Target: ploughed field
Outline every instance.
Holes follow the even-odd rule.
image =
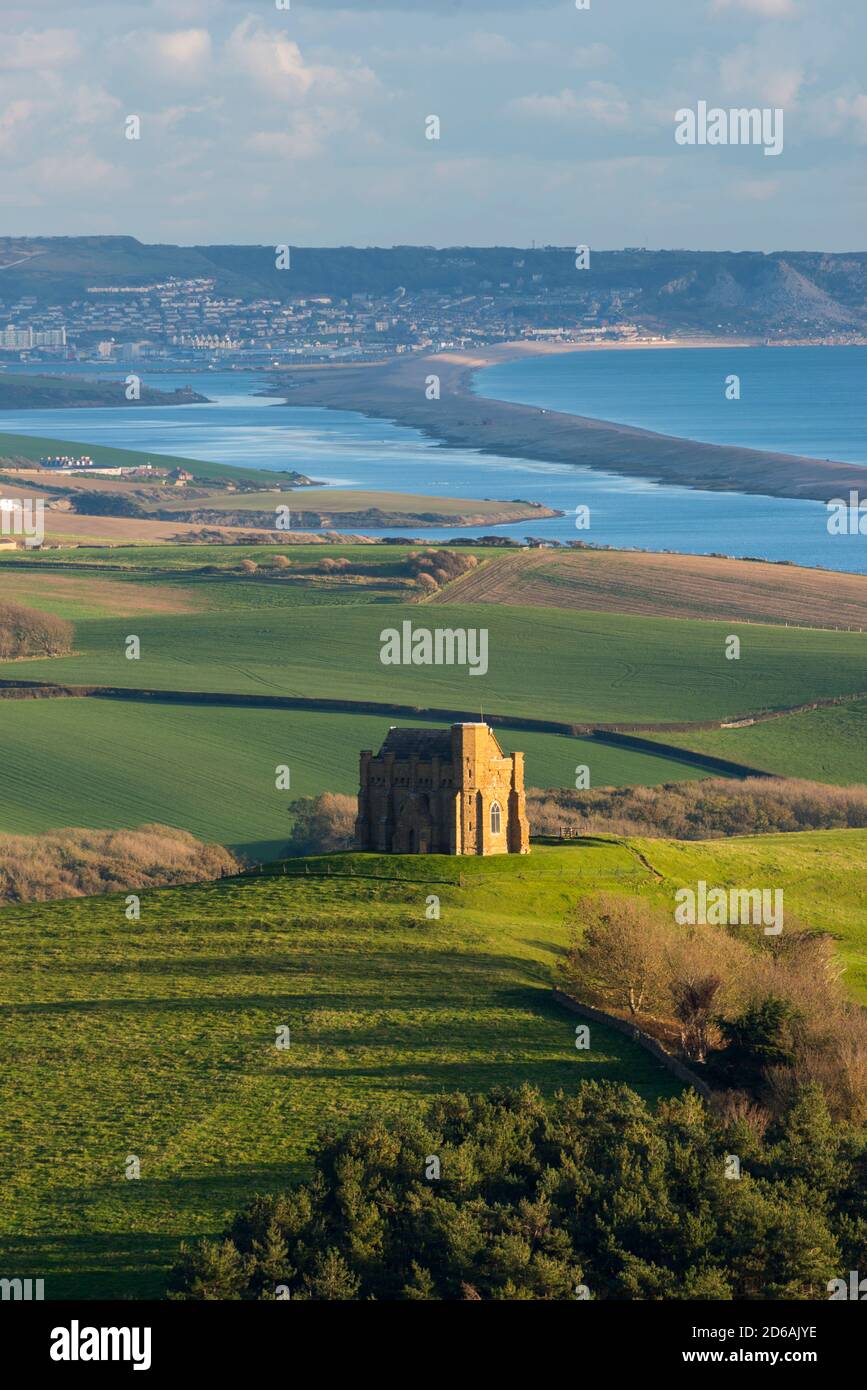
[[[714,619],[723,618],[804,626],[867,629],[867,576],[721,557],[646,553],[623,551],[534,549],[493,556],[485,566],[458,579],[431,602],[450,604],[504,604],[586,610],[612,610],[631,614]]]
[[[835,932],[853,990],[866,997],[863,904],[867,890],[867,831],[846,831],[703,843],[590,841],[534,850],[530,857],[477,860],[349,855],[290,861],[283,873],[142,894],[140,921],[127,921],[123,895],[7,908],[0,912],[0,1043],[5,1061],[0,1109],[3,1151],[15,1157],[0,1192],[3,1267],[46,1280],[46,1297],[159,1296],[182,1238],[218,1232],[239,1204],[304,1172],[310,1140],[323,1124],[352,1122],[372,1106],[415,1106],[438,1092],[531,1082],[549,1094],[601,1076],[625,1081],[652,1099],[679,1088],[671,1075],[623,1035],[593,1024],[589,1052],[574,1049],[574,1018],[550,1000],[552,971],[567,941],[565,918],[579,894],[599,890],[642,894],[671,904],[676,887],[698,881],[783,885],[787,910]],[[141,1161],[141,1179],[124,1177],[131,1154]],[[425,916],[431,894],[441,901],[438,921]],[[276,1047],[277,1029],[290,1028],[290,1047]]]

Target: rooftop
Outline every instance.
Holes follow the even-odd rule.
[[[433,728],[401,728],[393,727],[389,731],[380,750],[379,757],[391,753],[400,758],[417,757],[426,761],[435,757],[450,760],[452,755],[451,729]]]

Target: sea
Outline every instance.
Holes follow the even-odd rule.
[[[522,539],[527,532],[550,539],[647,550],[721,554],[867,573],[867,535],[831,535],[824,503],[688,489],[581,467],[493,455],[440,445],[411,428],[349,412],[283,405],[267,394],[265,376],[241,371],[136,370],[145,384],[168,390],[187,385],[208,398],[208,404],[186,406],[0,411],[0,431],[139,450],[150,456],[172,455],[272,470],[296,469],[327,486],[439,496],[531,500],[562,511],[562,517],[500,527],[387,530],[380,534],[419,536],[431,541],[496,533]],[[479,371],[473,384],[480,395],[610,420],[709,443],[722,443],[845,461],[867,467],[867,346],[592,350],[527,358]],[[6,372],[58,372],[122,378],[119,367],[76,365],[64,368],[14,364]],[[731,377],[739,378],[739,399],[727,399]]]

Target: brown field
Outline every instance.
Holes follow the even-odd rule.
[[[611,551],[540,549],[493,556],[479,568],[458,579],[428,601],[435,603],[488,603],[618,612],[651,616],[791,623],[799,626],[867,628],[867,576],[715,557]]]
[[[103,516],[86,516],[48,506],[45,512],[45,524],[46,540],[53,543],[81,543],[125,545],[135,543],[164,543],[180,536],[196,536],[201,529],[200,525],[175,520],[153,521],[134,518]],[[249,540],[250,532],[245,528],[220,527],[209,527],[230,539]],[[15,496],[11,488],[4,491],[6,497]]]
[[[5,599],[63,615],[73,606],[78,613],[93,617],[132,616],[147,613],[189,613],[199,611],[203,605],[194,601],[190,595],[176,587],[151,583],[134,585],[97,574],[66,574],[41,568],[22,571],[6,566],[2,574],[2,595]]]

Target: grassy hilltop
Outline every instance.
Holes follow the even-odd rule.
[[[638,893],[663,903],[684,882],[774,881],[784,885],[787,905],[807,920],[834,930],[853,991],[867,999],[862,903],[867,892],[867,831],[848,831],[705,843],[595,841],[535,850],[528,858],[475,860],[347,855],[291,861],[283,873],[143,894],[140,922],[126,921],[122,896],[15,907],[0,913],[3,1075],[3,1146],[18,1156],[1,1194],[4,1263],[23,1275],[45,1276],[47,1296],[159,1296],[181,1238],[218,1231],[229,1214],[255,1192],[273,1190],[305,1169],[308,1146],[318,1128],[331,1119],[353,1122],[372,1104],[412,1107],[437,1092],[530,1081],[549,1094],[588,1078],[623,1079],[650,1098],[677,1090],[679,1084],[647,1054],[618,1033],[593,1025],[589,1052],[574,1049],[574,1018],[549,998],[553,968],[567,942],[566,915],[580,893],[598,890]],[[123,1174],[129,1154],[141,1159],[141,1180],[128,1182]],[[428,895],[440,898],[440,920],[425,918]],[[291,1047],[275,1047],[276,1028],[290,1027]]]

